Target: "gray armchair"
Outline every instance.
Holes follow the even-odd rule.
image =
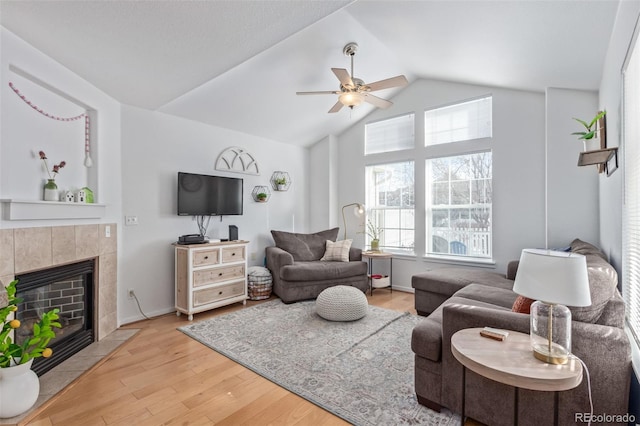
[[[332,261],[322,261],[325,250],[327,240],[336,241],[339,228],[327,230],[312,234],[303,234],[278,231],[271,231],[276,245],[266,248],[266,254],[267,268],[271,271],[273,279],[273,291],[284,303],[288,303],[315,298],[326,288],[337,285],[347,285],[357,287],[365,293],[368,289],[367,264],[361,260],[361,249],[350,247],[348,262]]]

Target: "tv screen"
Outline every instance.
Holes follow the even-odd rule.
[[[178,172],[178,215],[190,215],[194,216],[211,215],[243,215],[243,179],[227,177],[196,174],[190,173]]]

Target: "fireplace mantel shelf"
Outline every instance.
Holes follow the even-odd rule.
[[[8,220],[45,220],[68,219],[83,219],[100,218],[104,216],[106,205],[94,203],[89,204],[81,203],[29,200],[5,199],[0,199],[3,211],[3,219]]]

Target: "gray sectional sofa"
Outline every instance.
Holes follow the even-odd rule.
[[[465,415],[488,425],[513,425],[516,405],[518,425],[533,425],[554,424],[554,405],[557,401],[559,425],[584,424],[576,420],[576,413],[590,413],[587,378],[577,388],[559,393],[550,392],[519,390],[517,405],[515,388],[487,379],[468,370],[466,374],[466,387],[463,395],[463,367],[452,355],[450,342],[453,334],[461,329],[487,326],[529,333],[529,315],[511,311],[517,296],[511,289],[518,262],[511,264],[507,276],[487,271],[477,273],[459,268],[449,268],[432,271],[414,276],[412,282],[416,295],[416,311],[429,314],[413,331],[411,344],[415,355],[415,390],[420,403],[436,410],[446,407],[455,412],[461,412],[464,397]],[[579,240],[574,240],[569,250],[586,255],[592,303],[588,308],[572,308],[572,352],[584,361],[590,372],[594,410],[594,414],[627,414],[631,371],[630,345],[624,330],[624,303],[617,289],[618,280],[615,269],[607,262],[606,257],[598,248]]]
[[[345,285],[357,287],[365,293],[369,288],[366,263],[362,261],[361,250],[351,247],[349,251],[349,262],[319,260],[324,256],[326,240],[335,242],[338,234],[339,227],[328,230],[310,234],[292,233],[281,231],[271,231],[276,246],[266,247],[266,266],[271,271],[273,279],[273,291],[284,303],[288,303],[315,298],[326,288],[337,285]]]

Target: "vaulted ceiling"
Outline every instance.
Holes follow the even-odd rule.
[[[337,100],[335,95],[296,96],[295,91],[338,90],[339,83],[329,68],[349,68],[349,59],[341,52],[345,43],[356,42],[360,45],[355,58],[355,75],[368,83],[403,73],[411,81],[426,78],[538,91],[551,87],[597,90],[618,6],[618,0],[510,0],[494,1],[476,0],[440,1],[348,0],[176,1],[26,1],[0,0],[0,24],[122,103],[161,112],[299,146],[308,146],[330,134],[339,134],[375,109],[369,104],[334,114],[326,113]],[[376,92],[382,98],[392,98],[399,88]]]

